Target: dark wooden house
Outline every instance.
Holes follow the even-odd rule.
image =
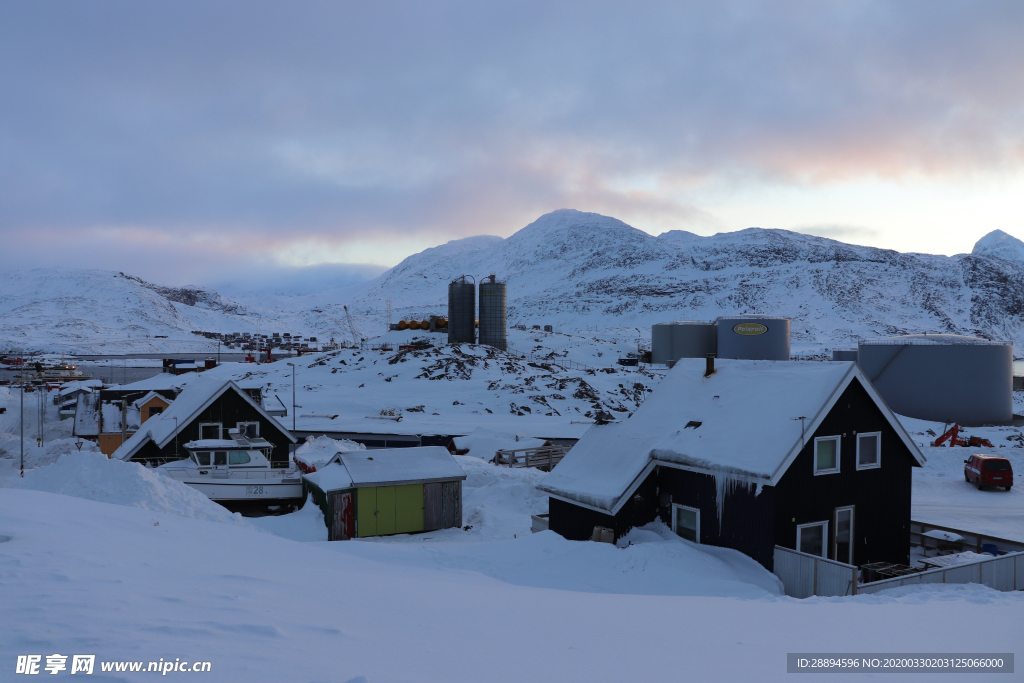
[[[878,561],[908,564],[910,543],[911,468],[923,465],[925,458],[854,362],[824,362],[719,360],[710,375],[703,359],[681,360],[645,403],[626,422],[593,427],[539,487],[550,495],[549,528],[572,540],[590,539],[595,525],[614,529],[617,539],[632,528],[660,519],[689,541],[738,549],[772,571],[775,545],[858,565]]]
[[[187,384],[164,411],[153,415],[113,453],[112,458],[147,463],[156,466],[188,457],[183,445],[191,441],[227,438],[228,429],[244,428],[249,435],[258,435],[274,445],[270,459],[273,467],[288,467],[290,448],[297,440],[248,393],[231,380],[199,377]]]

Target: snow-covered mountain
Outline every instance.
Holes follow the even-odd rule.
[[[1024,341],[1024,261],[1007,258],[1008,245],[1023,243],[1005,235],[998,258],[985,251],[985,243],[995,240],[996,232],[979,242],[982,253],[949,257],[856,246],[829,239],[780,230],[751,229],[705,237],[675,230],[655,237],[606,216],[563,209],[544,216],[506,239],[477,237],[448,243],[412,256],[358,291],[350,307],[366,317],[378,317],[386,298],[391,298],[397,315],[417,317],[445,309],[448,281],[464,272],[479,277],[494,272],[508,281],[509,323],[552,324],[561,329],[604,331],[625,336],[639,328],[648,336],[650,324],[675,319],[712,319],[719,315],[747,312],[791,316],[794,348],[810,351],[851,343],[862,337],[922,332],[948,332]]]
[[[86,350],[91,352],[156,351],[162,347],[157,335],[166,336],[181,348],[183,343],[209,347],[209,342],[190,334],[192,330],[249,331],[255,318],[253,308],[223,298],[214,291],[198,286],[176,288],[159,286],[130,275],[110,271],[52,268],[0,273],[0,352],[12,348],[48,351],[71,351]]]
[[[342,306],[347,303],[363,336],[377,336],[385,330],[387,299],[392,299],[394,321],[446,312],[447,284],[462,273],[481,278],[493,272],[508,283],[509,324],[552,324],[559,330],[624,339],[650,335],[650,324],[675,319],[712,319],[720,315],[747,312],[791,316],[794,350],[809,354],[877,335],[929,332],[972,334],[1024,343],[1024,243],[997,230],[978,241],[973,253],[949,257],[864,247],[793,232],[755,228],[705,237],[677,230],[653,236],[610,217],[564,209],[546,215],[507,238],[480,236],[453,241],[411,256],[374,280],[354,287],[295,297],[248,297],[237,292],[233,301],[203,287],[165,288],[122,274],[97,271],[45,270],[0,274],[0,345],[73,348],[130,339],[137,349],[148,334],[188,339],[192,329],[225,331],[271,329],[346,338]]]

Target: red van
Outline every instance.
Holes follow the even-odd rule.
[[[971,456],[966,460],[964,469],[965,479],[968,483],[974,483],[980,491],[984,486],[1003,486],[1008,492],[1011,488],[1013,483],[1013,474],[1010,462],[1005,458],[998,456],[977,454]]]

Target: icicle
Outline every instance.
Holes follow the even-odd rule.
[[[751,482],[744,477],[739,477],[733,476],[727,473],[715,473],[711,475],[715,478],[716,492],[716,507],[718,523],[718,532],[721,536],[723,514],[726,497],[733,494],[740,485],[746,487],[755,486],[755,498],[760,492],[762,487],[760,483]]]

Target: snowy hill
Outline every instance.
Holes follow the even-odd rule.
[[[249,331],[254,329],[255,309],[221,297],[217,292],[198,286],[176,288],[159,286],[130,275],[106,271],[52,268],[0,273],[0,352],[12,347],[50,351],[79,351],[119,353],[125,351],[159,351],[172,342],[180,350],[207,350],[211,344],[190,334],[192,330]],[[167,342],[155,338],[156,334],[168,337]],[[265,318],[272,315],[261,310]]]
[[[705,237],[677,230],[654,237],[610,217],[564,209],[544,216],[508,238],[474,238],[452,242],[409,257],[387,273],[359,289],[350,308],[367,318],[379,318],[385,299],[391,297],[397,315],[419,318],[445,309],[447,281],[464,272],[481,277],[494,272],[509,282],[509,323],[552,324],[563,330],[588,330],[620,337],[635,335],[635,326],[648,336],[650,324],[675,319],[711,319],[719,315],[748,312],[791,316],[795,350],[811,352],[872,336],[921,332],[945,332],[1024,341],[1024,258],[1019,262],[985,253],[948,257],[863,247],[799,233],[755,228]]]
[[[463,273],[481,278],[493,272],[508,282],[509,324],[553,324],[557,330],[624,340],[650,336],[650,324],[675,319],[712,319],[720,315],[748,312],[792,316],[794,352],[809,355],[871,336],[926,332],[969,334],[1024,343],[1024,243],[997,230],[978,241],[973,253],[950,257],[863,247],[793,232],[755,228],[705,237],[674,230],[655,237],[610,217],[564,209],[546,215],[507,238],[480,236],[453,241],[412,255],[382,275],[361,285],[295,297],[235,294],[233,302],[204,287],[164,288],[124,274],[79,270],[38,270],[0,274],[0,345],[68,350],[77,348],[151,350],[176,347],[150,339],[159,334],[196,343],[191,329],[225,331],[270,329],[345,338],[343,304],[348,304],[362,335],[372,338],[385,332],[387,298],[393,300],[393,321],[446,312],[447,283]]]

